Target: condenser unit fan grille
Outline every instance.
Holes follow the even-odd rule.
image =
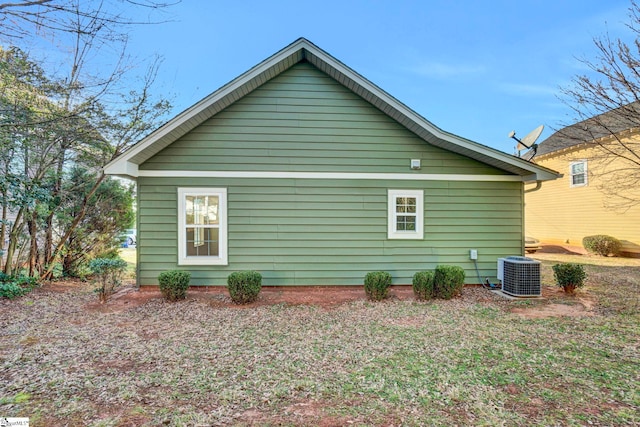
[[[503,292],[516,296],[541,296],[540,271],[540,262],[526,257],[508,257],[500,260],[503,262],[502,271],[502,288]]]

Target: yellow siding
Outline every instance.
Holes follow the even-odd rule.
[[[611,207],[612,197],[603,191],[603,186],[608,185],[606,176],[601,173],[606,161],[598,158],[599,151],[594,148],[584,147],[550,154],[536,159],[537,164],[557,171],[563,174],[562,178],[554,181],[544,182],[539,190],[525,193],[525,222],[526,234],[537,238],[546,243],[567,243],[573,245],[582,245],[583,237],[596,234],[604,234],[612,236],[623,242],[623,251],[630,252],[635,256],[640,255],[640,206],[632,207],[625,211]],[[588,182],[586,186],[571,187],[570,163],[587,159]],[[606,162],[607,169],[612,169],[611,162]],[[532,190],[535,186],[527,186],[525,190]]]

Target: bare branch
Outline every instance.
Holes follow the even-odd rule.
[[[640,204],[640,196],[636,189],[640,187],[640,9],[636,0],[632,0],[629,14],[630,22],[626,25],[632,36],[631,41],[611,37],[608,33],[593,40],[597,53],[594,59],[579,59],[591,72],[575,76],[569,86],[561,88],[562,100],[575,113],[576,121],[559,130],[539,147],[539,154],[574,146],[591,147],[597,150],[598,166],[590,169],[590,173],[598,175],[602,182],[599,187],[610,196],[607,201],[618,209],[627,209],[632,206]]]
[[[24,218],[20,225],[20,231],[26,222],[45,224],[30,228],[31,245],[37,242],[42,248],[30,247],[28,265],[48,276],[61,253],[67,253],[75,235],[74,231],[94,208],[89,201],[105,179],[100,167],[130,146],[151,129],[159,125],[158,121],[171,107],[165,99],[153,100],[151,88],[161,61],[158,57],[153,60],[137,91],[130,88],[136,85],[127,75],[137,65],[126,53],[128,35],[125,26],[138,24],[137,20],[129,18],[123,11],[113,8],[113,4],[99,0],[57,0],[2,3],[0,9],[0,35],[12,41],[16,35],[26,38],[45,35],[65,45],[66,59],[55,76],[34,65],[33,59],[12,48],[1,59],[0,78],[0,123],[2,158],[10,158],[7,173],[24,165],[24,177],[15,195],[30,187],[46,196],[31,199],[28,206],[18,206]],[[88,192],[64,221],[64,228],[56,216],[68,195],[62,184],[72,163],[97,173],[88,184]],[[133,2],[123,1],[132,7],[160,8],[170,4],[143,0]],[[6,264],[10,264],[13,253],[20,253],[18,232],[10,231],[11,251]],[[110,55],[109,67],[95,63],[106,55]]]
[[[43,5],[43,4],[51,2],[53,0],[37,0],[35,1],[27,1],[20,3],[0,3],[0,10],[3,9],[15,7],[27,7],[39,5]]]

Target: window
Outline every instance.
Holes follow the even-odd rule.
[[[388,239],[423,239],[424,210],[424,196],[422,190],[388,190]]]
[[[178,188],[178,195],[178,261],[179,265],[227,265],[227,194],[225,188]]]
[[[570,186],[573,187],[583,186],[587,185],[587,161],[578,161],[570,163]]]

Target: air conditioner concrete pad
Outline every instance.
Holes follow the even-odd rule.
[[[491,290],[494,294],[498,295],[506,299],[512,300],[531,299],[545,299],[541,296],[515,296],[508,294],[499,289],[496,290]]]

